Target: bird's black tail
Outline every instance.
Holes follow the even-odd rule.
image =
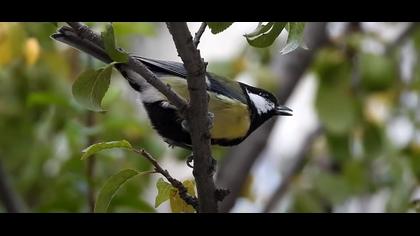
[[[64,26],[59,29],[57,33],[54,33],[51,37],[56,40],[66,44],[90,55],[107,64],[112,62],[112,60],[107,54],[104,49],[101,45],[98,45],[87,39],[83,39],[78,36],[71,28]]]
[[[108,55],[102,45],[99,45],[87,39],[84,39],[80,37],[74,32],[72,28],[66,26],[62,26],[58,31],[58,32],[51,35],[51,38],[68,45],[90,55],[103,62],[107,64],[114,62]],[[129,83],[132,88],[140,92],[146,86],[148,86],[146,81],[143,79],[136,73],[129,69],[126,65],[122,64],[116,64],[115,67]],[[134,77],[139,77],[135,79]]]

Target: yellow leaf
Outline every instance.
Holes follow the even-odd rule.
[[[177,189],[173,188],[170,190],[169,197],[171,209],[173,213],[194,213],[195,209],[190,205],[189,205],[179,196],[178,191]],[[184,186],[186,187],[188,192],[191,196],[195,196],[195,182],[191,180],[187,180],[183,182]]]
[[[195,184],[194,180],[185,180],[184,182],[183,180],[183,184],[187,189],[188,193],[192,196],[195,196]]]
[[[21,55],[23,43],[25,38],[25,32],[19,23],[0,23],[0,65],[5,65],[10,63],[14,59]]]
[[[38,41],[36,38],[28,38],[25,43],[24,52],[25,58],[27,65],[31,66],[35,64],[37,61],[39,57],[41,49]]]
[[[7,23],[0,23],[0,65],[8,64],[10,61],[12,57],[12,51],[10,46],[9,33],[10,25]]]

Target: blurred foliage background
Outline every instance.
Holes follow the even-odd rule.
[[[131,153],[117,150],[98,153],[91,163],[80,160],[81,151],[94,142],[126,139],[133,145],[144,148],[160,160],[175,157],[182,164],[189,153],[178,149],[170,150],[152,129],[143,111],[137,103],[135,94],[116,72],[104,101],[105,113],[91,113],[76,103],[71,94],[71,85],[81,71],[88,66],[97,68],[100,64],[75,50],[53,41],[49,36],[57,30],[53,23],[0,23],[0,159],[3,170],[27,212],[89,212],[91,208],[91,199],[109,176],[124,168],[134,168],[140,170],[151,170],[150,163]],[[314,107],[324,132],[316,139],[307,153],[303,168],[295,175],[289,188],[287,205],[274,211],[297,212],[340,212],[343,206],[358,201],[374,204],[372,198],[382,199],[384,207],[381,211],[392,212],[409,212],[415,210],[416,191],[420,177],[420,67],[418,63],[420,48],[420,29],[414,29],[403,44],[389,50],[372,51],[369,44],[382,45],[385,49],[390,44],[377,33],[365,30],[362,23],[355,28],[330,37],[329,44],[318,52],[307,73],[315,76],[317,83]],[[278,51],[275,46],[264,49],[257,49],[246,46],[239,53],[228,60],[214,61],[208,65],[210,70],[235,79],[245,72],[252,76],[254,85],[276,92],[281,84],[269,65]],[[117,194],[110,206],[110,212],[156,212],[148,192],[155,187],[156,180],[147,175],[129,181]],[[141,37],[154,39],[163,25],[156,23],[114,23],[120,46],[133,50],[133,39]],[[246,185],[243,196],[250,199],[259,194]],[[227,149],[217,148],[213,151],[217,160],[224,157]],[[102,30],[104,23],[89,23],[94,29]],[[0,212],[6,212],[4,204],[0,201]],[[390,22],[387,27],[398,27]],[[254,186],[261,183],[249,181]],[[404,61],[411,55],[411,62]],[[204,37],[217,37],[212,34]]]

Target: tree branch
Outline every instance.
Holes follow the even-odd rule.
[[[174,43],[188,73],[187,79],[190,101],[190,106],[187,113],[187,119],[190,129],[194,159],[194,166],[193,173],[196,180],[199,203],[199,212],[218,212],[217,208],[216,189],[213,178],[214,170],[213,166],[215,162],[211,155],[208,110],[208,97],[206,89],[207,88],[205,75],[206,71],[205,64],[201,58],[199,50],[194,46],[191,34],[185,22],[166,22],[167,26],[173,38]]]
[[[2,160],[0,158],[0,200],[2,200],[3,204],[6,209],[7,212],[12,213],[19,213],[24,212],[24,208],[21,200],[19,196],[15,191],[12,186],[11,182],[3,166]]]
[[[417,22],[411,22],[398,36],[398,37],[385,48],[385,54],[388,55],[392,52],[406,40],[408,36],[410,36],[411,33],[420,26],[420,24]]]
[[[117,64],[116,67],[124,76],[128,80],[137,78],[129,78],[125,72],[131,70],[139,74],[149,83],[168,98],[171,103],[176,106],[181,113],[187,120],[191,130],[191,135],[194,157],[194,169],[193,173],[196,179],[199,204],[198,212],[217,212],[217,204],[216,197],[222,198],[224,191],[220,192],[215,191],[212,168],[214,161],[211,156],[210,146],[209,123],[207,114],[208,98],[206,93],[205,72],[205,67],[200,56],[199,52],[193,44],[191,35],[185,23],[168,23],[168,26],[173,24],[173,28],[169,27],[174,36],[174,40],[180,55],[189,74],[188,78],[188,85],[191,102],[189,106],[186,101],[158,79],[151,71],[138,60],[130,56],[127,64]],[[59,30],[60,33],[51,36],[57,40],[79,49],[107,63],[112,61],[104,50],[103,43],[100,37],[88,27],[80,23],[71,22],[67,23],[73,28],[64,27]]]
[[[181,198],[188,204],[192,206],[197,212],[198,210],[198,202],[197,198],[189,195],[188,191],[184,185],[178,180],[172,177],[167,170],[163,169],[158,163],[153,157],[151,157],[153,156],[143,149],[137,150],[139,149],[133,149],[133,151],[141,155],[147,159],[154,166],[154,170],[158,173],[162,174],[169,182],[172,186],[178,189],[178,192]]]
[[[200,27],[199,29],[195,34],[195,36],[193,40],[194,45],[197,49],[199,42],[200,44],[200,39],[206,28],[207,27],[207,23],[205,22],[203,22]]]
[[[230,153],[222,161],[217,176],[217,185],[230,190],[231,194],[220,204],[220,212],[229,212],[234,205],[239,196],[246,179],[249,174],[252,167],[255,162],[265,148],[269,136],[275,123],[274,118],[258,129],[240,145],[231,149]],[[280,104],[285,104],[305,72],[310,65],[314,56],[318,49],[328,42],[325,22],[312,22],[305,25],[305,37],[309,50],[298,49],[291,53],[284,56],[279,56],[278,61],[273,62],[273,69],[278,70],[279,78],[283,78],[281,88],[277,96]],[[277,120],[282,119],[280,116]]]
[[[270,198],[267,204],[264,208],[263,212],[267,213],[273,210],[277,204],[282,198],[287,191],[294,177],[303,170],[304,164],[306,160],[307,154],[312,146],[317,137],[318,137],[323,133],[323,129],[321,127],[317,127],[313,132],[309,134],[305,141],[300,150],[294,159],[294,162],[287,173],[283,177],[281,182],[276,189],[273,194]]]

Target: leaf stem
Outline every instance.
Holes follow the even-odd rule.
[[[136,152],[135,153],[139,154],[148,160],[154,167],[154,172],[162,174],[168,181],[171,185],[177,189],[181,198],[188,204],[192,206],[197,212],[198,210],[198,201],[196,197],[192,196],[189,195],[188,192],[187,188],[178,180],[172,177],[167,170],[162,168],[153,156],[143,149],[134,149],[133,147],[132,151]]]

